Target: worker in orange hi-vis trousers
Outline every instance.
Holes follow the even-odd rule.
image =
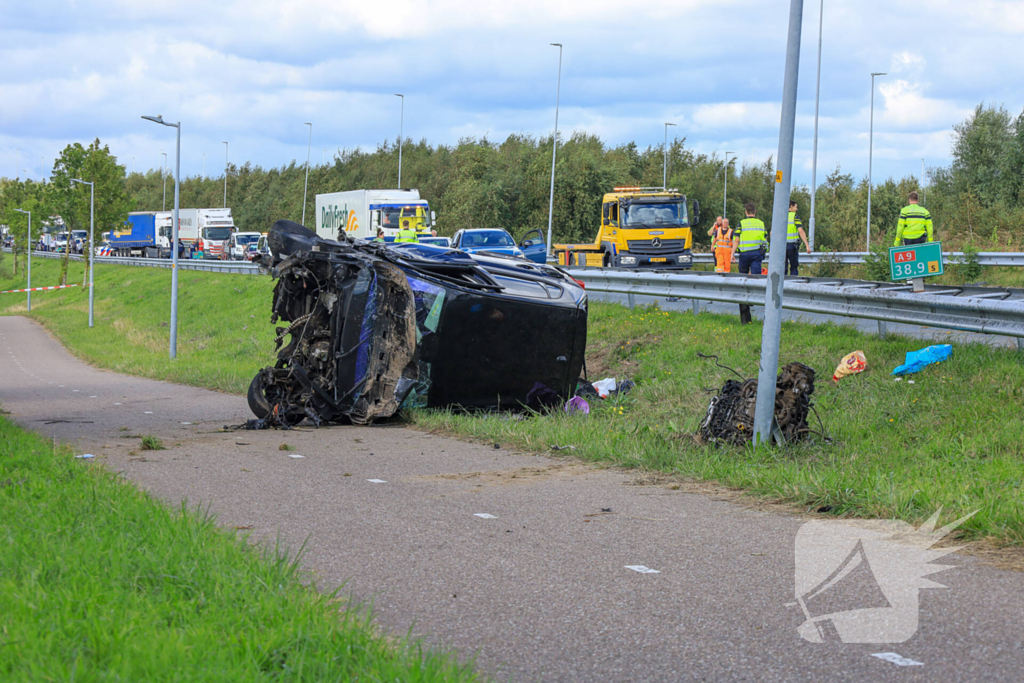
[[[716,267],[715,272],[730,272],[733,252],[732,245],[733,232],[729,225],[729,220],[719,217],[709,233],[712,237],[712,244],[716,258]]]

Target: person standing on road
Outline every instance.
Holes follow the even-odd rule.
[[[918,194],[915,190],[908,194],[908,205],[901,210],[898,223],[896,238],[894,242],[895,247],[924,243],[933,241],[933,228],[932,219],[928,210],[918,204]]]
[[[418,242],[418,236],[415,230],[411,228],[410,219],[403,219],[402,222],[401,227],[395,240],[396,243],[413,243]]]
[[[799,241],[803,242],[806,253],[811,253],[808,239],[803,227],[802,221],[797,213],[797,202],[792,200],[789,204],[786,253],[786,263],[785,274],[795,276],[799,275]]]
[[[715,272],[730,272],[733,250],[732,246],[733,238],[733,232],[729,225],[728,220],[719,216],[709,233],[712,237],[712,243],[716,259],[716,265]]]
[[[738,252],[739,273],[744,274],[761,274],[763,261],[767,243],[765,235],[765,225],[761,220],[756,218],[756,206],[751,202],[747,202],[744,206],[746,216],[740,223],[739,231],[733,233],[732,242],[732,248]],[[750,307],[741,303],[740,308],[741,324],[751,323]]]
[[[374,242],[383,243],[386,241],[385,238],[384,231],[382,228],[378,228]]]

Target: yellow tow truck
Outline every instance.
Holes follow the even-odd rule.
[[[635,187],[614,187],[613,192],[603,195],[601,224],[594,242],[583,244],[555,244],[552,248],[559,265],[567,265],[656,269],[688,269],[692,267],[692,235],[691,224],[699,221],[699,204],[695,199],[692,204],[692,214],[688,213],[687,198],[676,189]]]

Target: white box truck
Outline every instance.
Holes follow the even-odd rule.
[[[198,237],[197,246],[204,258],[225,259],[224,248],[232,232],[236,231],[230,208],[218,208],[214,209],[197,209],[197,225]]]
[[[385,236],[392,237],[398,233],[401,218],[410,218],[413,228],[421,232],[428,232],[432,229],[435,217],[427,201],[420,198],[418,189],[385,189],[367,190],[363,189],[316,195],[316,231],[319,236],[329,239],[337,239],[343,233],[355,239],[375,238],[378,228],[383,228]]]
[[[199,209],[191,209],[179,208],[179,239],[188,244],[194,244],[198,237],[198,215]],[[172,211],[156,212],[156,224],[159,234],[170,239],[173,213]]]

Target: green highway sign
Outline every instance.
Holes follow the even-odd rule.
[[[920,244],[889,248],[891,279],[895,281],[936,276],[944,273],[941,242],[929,242]]]

